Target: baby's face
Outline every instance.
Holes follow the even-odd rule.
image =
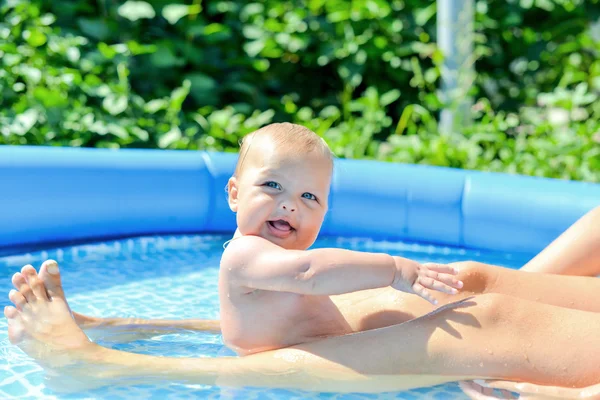
[[[252,143],[253,149],[246,155],[242,172],[238,178],[232,178],[229,183],[229,201],[232,211],[236,212],[238,228],[242,235],[254,235],[262,237],[282,247],[289,249],[306,249],[314,243],[322,225],[327,209],[332,167],[331,160],[318,152],[307,154],[295,155],[290,152],[283,153],[267,143]]]

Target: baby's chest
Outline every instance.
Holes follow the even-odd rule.
[[[243,318],[246,324],[262,330],[279,331],[292,331],[305,330],[307,326],[312,329],[316,326],[333,318],[337,310],[335,307],[331,308],[333,302],[326,303],[314,298],[307,296],[277,292],[273,293],[253,294],[253,299],[250,299],[246,305],[246,311]]]

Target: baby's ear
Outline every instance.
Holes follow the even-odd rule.
[[[237,212],[238,204],[238,194],[237,181],[235,177],[231,177],[228,182],[227,188],[228,196],[228,203],[230,208],[234,213]]]

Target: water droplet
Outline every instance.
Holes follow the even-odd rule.
[[[482,367],[484,366],[484,363],[482,362],[480,362],[479,366]]]

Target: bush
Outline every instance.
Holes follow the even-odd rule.
[[[440,134],[437,120],[442,104],[437,93],[442,57],[435,45],[435,3],[415,0],[375,0],[233,1],[177,3],[165,0],[112,2],[9,1],[0,7],[0,92],[0,144],[197,149],[237,151],[239,137],[269,122],[282,121],[300,122],[325,137],[337,156],[507,172],[600,182],[600,60],[599,0],[479,0],[476,9],[476,81],[473,87],[475,124],[452,134]]]

